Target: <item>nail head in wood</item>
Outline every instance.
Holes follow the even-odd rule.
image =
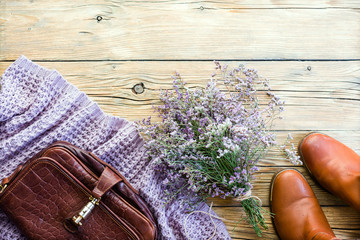
[[[142,94],[144,91],[144,85],[143,83],[139,83],[135,85],[134,85],[132,89],[132,91],[136,94]]]
[[[309,71],[311,71],[311,66],[308,66],[307,69]]]
[[[101,16],[97,16],[96,18],[98,23],[99,22],[103,19]]]

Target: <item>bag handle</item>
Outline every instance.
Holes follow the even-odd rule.
[[[122,178],[108,167],[106,166],[101,175],[95,187],[92,192],[92,196],[98,199],[99,199],[109,190],[115,185],[123,180]]]
[[[97,204],[98,206],[102,196],[115,185],[123,180],[120,176],[111,169],[110,168],[106,166],[103,171],[95,187],[92,192],[92,196],[90,196],[89,200],[90,200],[80,211],[77,215],[73,216],[72,221],[74,223],[78,226],[82,225],[81,221],[87,217]],[[69,225],[66,229],[70,229]]]

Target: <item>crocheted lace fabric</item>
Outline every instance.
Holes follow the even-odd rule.
[[[181,206],[179,201],[175,200],[164,207],[162,200],[161,181],[153,169],[153,165],[143,157],[145,150],[143,146],[143,140],[137,132],[134,124],[124,119],[105,114],[96,103],[89,99],[87,95],[66,81],[58,71],[44,68],[22,56],[10,65],[1,78],[0,107],[0,179],[9,176],[20,163],[27,161],[30,157],[57,140],[67,141],[79,147],[93,152],[102,159],[112,165],[124,175],[135,188],[139,190],[141,195],[148,204],[157,221],[159,230],[159,239],[186,239],[185,230],[183,224],[188,213]],[[213,234],[214,227],[208,215],[196,213],[189,216],[186,226],[188,236],[192,239],[207,239]],[[0,209],[0,239],[26,239]],[[216,236],[212,239],[231,239],[224,224],[220,220],[214,219],[216,226]],[[197,210],[208,212],[209,208],[204,202]]]

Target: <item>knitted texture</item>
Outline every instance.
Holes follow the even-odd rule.
[[[66,81],[58,71],[44,68],[22,56],[10,65],[1,78],[0,107],[0,180],[10,175],[18,165],[25,162],[35,154],[57,140],[67,141],[79,147],[93,152],[103,160],[115,167],[119,172],[125,176],[135,189],[139,190],[140,194],[148,204],[157,221],[159,230],[159,239],[186,239],[185,230],[183,224],[188,213],[176,199],[165,206],[163,204],[164,194],[161,190],[161,180],[153,169],[154,165],[143,156],[145,152],[143,139],[138,133],[134,124],[124,119],[105,114],[96,103],[89,99],[88,96]],[[187,220],[186,226],[188,235],[192,239],[208,239],[215,229],[208,215],[197,213],[191,215]],[[0,209],[0,240],[26,239]],[[214,219],[217,232],[213,239],[231,239],[224,224],[219,220]],[[209,208],[204,202],[197,210],[208,212]]]

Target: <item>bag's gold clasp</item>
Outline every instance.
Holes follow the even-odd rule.
[[[0,186],[0,194],[4,192],[4,191],[7,187],[9,185],[6,184],[2,185],[1,183]]]
[[[92,196],[89,197],[90,200],[81,210],[78,214],[78,215],[73,217],[72,219],[75,224],[80,226],[82,225],[81,220],[86,218],[91,212],[94,209],[95,205],[99,205],[100,199],[95,198]]]

